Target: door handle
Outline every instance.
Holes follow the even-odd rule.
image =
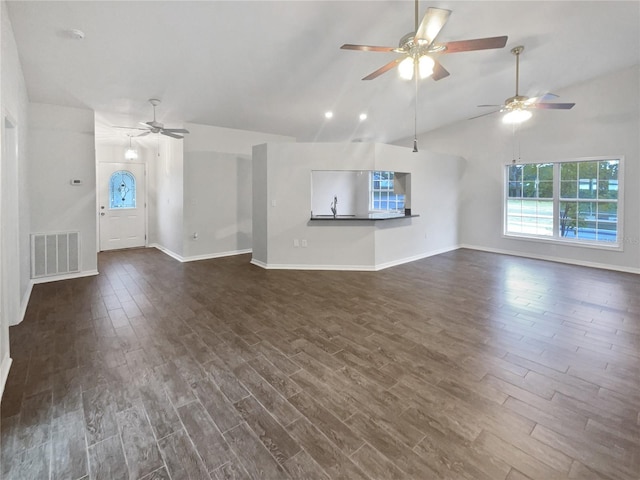
[[[105,212],[101,212],[100,214],[101,216],[105,216]]]

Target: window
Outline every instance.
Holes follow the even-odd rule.
[[[621,158],[599,158],[551,163],[523,164],[514,164],[506,167],[505,235],[510,235],[552,239],[575,242],[617,246],[621,229],[621,219],[619,215],[619,198],[622,185],[620,172]]]
[[[110,209],[130,208],[136,208],[136,181],[134,175],[128,171],[116,171],[110,177],[109,187]]]
[[[390,171],[372,171],[370,189],[371,196],[370,201],[370,211],[404,211],[405,198],[404,194],[394,194],[394,172]]]

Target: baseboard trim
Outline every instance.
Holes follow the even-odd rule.
[[[6,383],[12,362],[12,358],[10,357],[8,351],[0,364],[0,400],[3,394]]]
[[[301,264],[268,264],[253,259],[249,262],[266,270],[300,270],[317,271],[321,270],[328,271],[375,271],[375,266],[359,265],[323,265]]]
[[[21,299],[20,312],[18,319],[17,318],[15,323],[9,325],[12,326],[19,324],[24,320],[26,313],[31,294],[33,289],[34,284],[35,284],[33,279],[30,279],[26,289],[25,293]]]
[[[163,246],[156,243],[152,243],[147,246],[150,248],[155,248],[165,254],[180,262],[184,261],[182,256],[178,254]]]
[[[30,280],[35,284],[47,283],[65,280],[80,278],[91,276],[95,276],[100,273],[96,270],[89,270],[75,273],[71,273],[67,274],[36,278]]]
[[[627,273],[640,274],[640,268],[629,267],[576,260],[559,257],[544,255],[533,254],[501,249],[492,248],[467,244],[463,244],[458,247],[463,248],[487,252],[521,257],[573,265],[616,271]]]
[[[375,271],[377,271],[396,266],[420,260],[426,258],[445,253],[456,250],[460,248],[460,247],[456,245],[451,247],[447,247],[440,249],[431,251],[408,257],[392,261],[379,264],[375,265]]]
[[[407,257],[389,262],[382,263],[374,265],[329,265],[299,264],[269,264],[253,258],[250,263],[267,270],[271,269],[276,270],[310,270],[341,271],[378,271],[404,264],[451,251],[460,248],[457,246],[452,246]]]
[[[208,254],[194,256],[184,257],[182,261],[185,262],[197,261],[211,259],[220,258],[245,254],[252,253],[252,249],[242,249],[244,250],[239,250]]]
[[[184,263],[195,261],[219,258],[238,255],[252,253],[252,249],[247,249],[215,253],[200,255],[184,257],[157,243],[153,243],[148,246],[151,248],[155,248],[178,261]]]

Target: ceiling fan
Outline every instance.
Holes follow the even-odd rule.
[[[185,137],[179,134],[191,133],[189,131],[183,128],[165,128],[164,125],[156,120],[156,106],[160,104],[161,100],[153,98],[148,100],[153,108],[153,120],[145,123],[141,122],[138,123],[146,128],[134,127],[123,127],[117,126],[114,128],[123,128],[139,130],[143,130],[143,132],[135,136],[139,137],[148,135],[152,133],[157,133],[178,139],[182,139]]]
[[[521,123],[532,117],[531,109],[571,109],[576,103],[549,103],[545,101],[558,97],[557,95],[549,93],[538,97],[528,97],[519,94],[519,58],[524,49],[524,46],[516,46],[510,51],[516,58],[516,88],[515,95],[506,99],[504,105],[480,105],[477,107],[499,107],[499,110],[495,110],[472,118],[477,118],[499,112],[506,112],[503,118],[504,123],[514,124]]]
[[[439,80],[451,74],[440,64],[435,55],[487,49],[502,48],[506,45],[507,36],[502,36],[468,40],[454,41],[442,43],[436,42],[437,37],[449,18],[451,10],[429,7],[420,24],[418,21],[418,0],[415,0],[415,30],[405,35],[400,39],[398,47],[392,47],[346,44],[342,45],[340,49],[379,52],[394,52],[402,55],[363,78],[363,80],[372,80],[393,68],[397,65],[402,78],[409,79],[413,78],[414,70],[422,79],[431,76],[435,80]]]

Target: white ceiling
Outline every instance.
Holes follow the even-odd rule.
[[[7,1],[31,101],[94,109],[97,117],[96,134],[98,141],[124,137],[125,131],[109,127],[151,120],[152,110],[146,99],[159,97],[158,119],[170,127],[189,122],[294,136],[300,141],[337,141],[372,140],[385,142],[414,135],[414,84],[400,80],[394,70],[370,82],[360,79],[394,58],[394,54],[339,50],[343,43],[395,46],[404,34],[413,30],[413,1],[145,1]],[[514,93],[515,63],[509,49],[520,44],[526,45],[521,61],[521,93],[533,95],[562,88],[609,72],[640,63],[640,3],[636,1],[494,1],[421,1],[420,19],[429,5],[454,11],[437,40],[445,41],[507,35],[509,39],[504,49],[460,53],[441,56],[440,61],[452,75],[439,81],[422,80],[419,87],[418,131],[423,132],[482,113],[476,104],[499,104]],[[86,34],[84,40],[73,40],[65,31],[78,28]],[[324,111],[333,109],[335,117],[327,122]],[[365,122],[358,120],[361,111],[369,115]],[[539,113],[560,115],[564,113],[544,111]]]

